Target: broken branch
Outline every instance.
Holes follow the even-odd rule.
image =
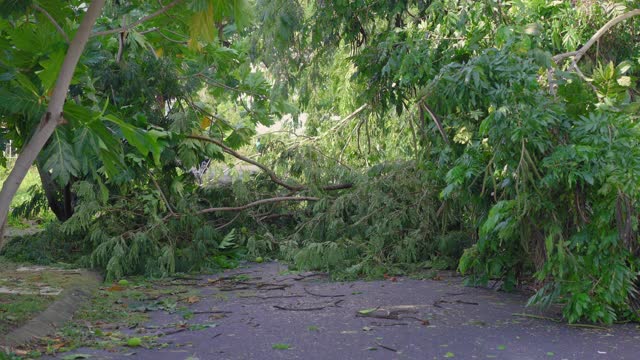
[[[436,125],[442,137],[446,144],[449,144],[449,141],[447,137],[443,127],[440,121],[433,111],[423,102],[420,102],[420,106],[428,113]]]
[[[227,146],[220,140],[199,135],[188,135],[187,138],[209,142],[218,146],[226,153],[236,158],[259,168],[269,176],[273,182],[289,190],[297,192],[308,189],[306,186],[300,185],[292,185],[287,183],[278,177],[273,170],[266,166],[235,151]],[[319,188],[327,191],[351,188],[354,184],[348,183],[342,184],[329,185]]]
[[[233,207],[221,207],[204,209],[197,212],[197,214],[203,214],[215,212],[228,211],[241,211],[255,206],[269,203],[273,203],[287,201],[318,201],[320,198],[312,197],[303,197],[291,196],[289,197],[278,197],[258,200],[241,206]]]
[[[322,306],[306,308],[298,308],[286,307],[275,305],[273,307],[280,310],[293,311],[311,311],[322,310],[328,307],[338,307],[338,304],[344,301],[345,300],[338,300],[329,304]]]
[[[305,189],[305,186],[296,185],[292,185],[288,184],[279,178],[275,173],[275,172],[266,166],[258,162],[238,153],[227,146],[223,142],[219,140],[203,136],[197,135],[188,135],[187,138],[199,140],[209,142],[214,144],[220,147],[224,152],[245,162],[253,165],[259,168],[263,171],[270,177],[272,181],[281,186],[289,190],[294,191],[300,191]]]
[[[606,33],[614,26],[623,21],[630,18],[635,16],[640,15],[640,9],[636,9],[621,15],[614,18],[608,22],[593,35],[587,43],[579,49],[580,50],[555,55],[552,59],[557,63],[562,60],[566,58],[573,57],[574,63],[577,63],[596,42]]]

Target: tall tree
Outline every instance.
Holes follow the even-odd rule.
[[[96,21],[100,15],[106,0],[95,0],[90,3],[77,31],[67,51],[49,101],[47,108],[31,138],[21,150],[13,168],[0,191],[0,223],[3,229],[6,222],[12,200],[19,187],[36,158],[58,126],[64,123],[63,108],[74,72]],[[4,243],[3,230],[0,231],[0,249]]]

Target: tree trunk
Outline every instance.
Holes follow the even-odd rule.
[[[74,195],[71,189],[74,182],[75,181],[71,180],[65,185],[62,196],[62,200],[64,205],[64,215],[61,221],[65,221],[69,219],[73,215],[74,211]]]
[[[63,120],[63,109],[70,83],[80,57],[91,34],[92,29],[105,4],[105,0],[93,0],[84,16],[77,32],[68,49],[49,102],[46,112],[43,116],[33,136],[22,149],[13,168],[0,191],[0,224],[4,224],[0,230],[0,250],[4,244],[4,227],[9,211],[11,202],[24,178],[55,129]]]
[[[71,191],[71,187],[74,181],[70,181],[63,189],[55,182],[50,174],[42,168],[41,163],[36,160],[36,166],[39,173],[42,185],[49,207],[59,221],[63,222],[69,219],[73,214],[74,210],[73,205],[74,199],[74,195]]]
[[[56,185],[50,174],[47,171],[43,170],[40,164],[36,164],[38,172],[40,176],[41,181],[43,190],[47,199],[48,205],[51,210],[59,220],[64,215],[64,210],[60,201],[59,202],[58,190]]]

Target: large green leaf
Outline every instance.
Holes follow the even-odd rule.
[[[49,58],[41,61],[40,65],[44,68],[36,73],[42,82],[42,86],[46,93],[54,86],[61,69],[65,56],[65,51],[61,50],[51,54]]]
[[[99,166],[98,157],[98,153],[96,150],[100,148],[100,140],[96,133],[95,133],[89,125],[73,129],[73,145],[76,156],[80,164],[80,169],[83,174],[87,174]],[[114,151],[118,151],[118,147],[111,150]]]
[[[14,114],[26,115],[32,118],[36,118],[40,116],[44,113],[45,109],[39,98],[32,93],[21,87],[11,87],[9,88],[0,88],[0,113],[6,115],[16,115]]]
[[[168,136],[168,133],[156,130],[147,130],[136,127],[122,120],[111,114],[106,116],[105,119],[117,124],[120,128],[125,139],[139,151],[143,156],[147,156],[150,152],[152,155],[156,165],[160,165],[160,156],[162,151],[163,145],[159,139]]]
[[[76,157],[74,151],[72,144],[68,141],[64,129],[57,129],[54,133],[43,153],[44,163],[44,170],[50,173],[52,177],[59,185],[64,186],[69,183],[72,176],[77,177],[80,173],[81,164]]]
[[[9,17],[9,16],[21,14],[25,12],[30,5],[31,7],[32,0],[4,0],[0,2],[0,16],[5,17]]]
[[[28,53],[38,53],[43,50],[39,43],[36,27],[28,25],[24,25],[20,27],[11,28],[6,30],[13,45],[18,49]]]

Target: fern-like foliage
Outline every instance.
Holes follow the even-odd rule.
[[[377,276],[429,260],[438,254],[438,236],[449,226],[454,226],[458,216],[451,216],[451,222],[442,223],[436,215],[440,203],[434,182],[424,181],[422,172],[415,169],[412,162],[377,165],[357,178],[353,189],[334,198],[321,200],[308,210],[293,233],[281,244],[280,249],[286,258],[293,260],[298,267],[331,271],[340,276]]]
[[[234,229],[226,233],[218,231],[211,224],[214,218],[191,214],[193,202],[187,199],[175,205],[178,211],[184,211],[182,216],[164,220],[161,215],[168,212],[156,188],[135,188],[125,196],[120,196],[104,201],[100,193],[100,185],[81,180],[73,186],[78,199],[74,215],[59,227],[68,238],[81,238],[83,246],[81,253],[87,254],[81,261],[85,265],[104,271],[107,279],[117,279],[127,275],[140,274],[156,277],[168,276],[177,272],[188,272],[219,268],[216,258],[220,256],[233,258],[237,252],[238,238]]]

